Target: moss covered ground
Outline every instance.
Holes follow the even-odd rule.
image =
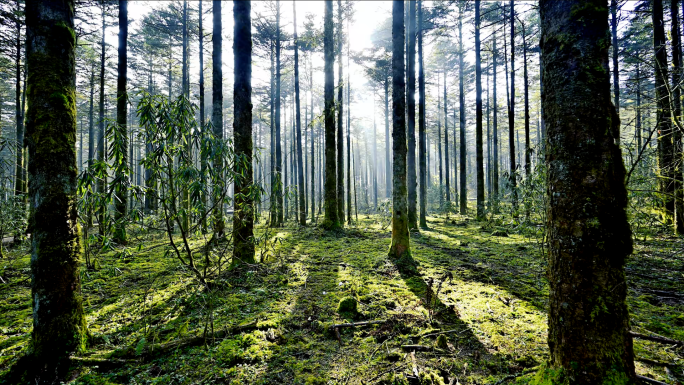
[[[149,234],[133,243],[125,254],[118,250],[99,255],[95,270],[81,270],[86,316],[91,337],[89,348],[73,366],[69,384],[499,384],[531,378],[535,369],[546,360],[546,301],[548,294],[542,244],[506,222],[484,223],[460,216],[428,218],[429,228],[411,234],[412,254],[418,264],[419,276],[403,275],[387,256],[391,233],[379,217],[362,216],[357,223],[340,232],[328,232],[313,226],[302,228],[292,223],[275,231],[259,227],[258,232],[272,240],[257,256],[263,263],[239,270],[223,272],[211,293],[201,287],[173,256],[165,254],[167,242],[162,233]],[[681,239],[661,234],[637,234],[634,254],[628,261],[629,302],[633,331],[684,340],[684,244]],[[30,268],[27,246],[12,249],[0,264],[0,384],[3,375],[29,345],[31,326]],[[684,351],[665,345],[635,339],[638,373],[668,383],[684,380]],[[187,339],[193,336],[208,336],[198,346],[154,352],[155,344]],[[340,329],[339,340],[331,324],[385,319],[383,324]],[[256,326],[216,339],[216,332],[243,324]],[[404,345],[421,345],[423,350],[403,350]]]

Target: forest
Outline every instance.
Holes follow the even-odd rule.
[[[3,0],[0,4],[0,384],[142,384],[575,385],[684,384],[684,134],[683,0],[534,0],[253,1]]]

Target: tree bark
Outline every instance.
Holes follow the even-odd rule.
[[[483,115],[481,69],[480,13],[480,0],[475,0],[475,50],[476,72],[476,178],[477,192],[476,190],[477,219],[482,220],[485,216],[485,205],[484,198],[485,194],[483,160],[484,162],[483,151]]]
[[[206,137],[205,116],[205,89],[204,66],[204,45],[203,14],[203,0],[199,0],[199,5],[199,111],[200,129],[203,137]],[[202,233],[206,232],[207,226],[207,214],[206,210],[208,206],[208,198],[206,190],[201,195],[202,204],[200,213],[201,227]],[[201,176],[203,184],[206,185],[207,180],[206,176],[207,170],[207,156],[203,154],[200,154],[200,160]]]
[[[222,59],[222,33],[221,0],[213,0],[213,7],[212,55],[212,120],[214,141],[223,141],[223,117],[222,113],[223,105],[223,97],[222,90],[223,82]],[[223,185],[220,183],[214,185],[213,194],[213,199],[214,211],[213,209],[214,231],[215,235],[220,238],[224,236],[225,230],[225,225],[223,215]],[[214,170],[223,170],[223,159],[215,156],[212,160]]]
[[[617,16],[618,0],[611,0],[611,24],[612,46],[613,83],[614,99],[614,104],[617,112],[619,115],[620,105],[619,73],[617,30],[618,21]],[[618,134],[616,138],[618,145],[620,144],[620,137]],[[676,3],[675,8],[676,10]]]
[[[446,199],[447,207],[445,207],[447,216],[451,207],[450,178],[450,170],[449,165],[450,161],[449,154],[449,132],[448,123],[447,100],[447,70],[446,65],[444,69],[443,90],[443,95],[444,133],[444,157],[445,179],[445,195]]]
[[[405,110],[404,55],[404,0],[394,0],[393,4],[392,21],[392,87],[393,129],[392,133],[393,145],[393,163],[392,236],[389,256],[396,261],[401,274],[409,271],[409,267],[416,265],[411,258],[408,216],[407,173],[407,154]]]
[[[408,213],[409,229],[418,229],[417,200],[416,158],[415,123],[415,56],[416,34],[416,4],[415,0],[409,0],[407,3],[409,8],[407,14],[408,19],[407,50],[407,114],[408,122],[407,126],[408,144],[408,153],[407,157],[408,167]]]
[[[627,194],[624,183],[625,171],[619,147],[615,142],[614,127],[620,123],[611,99],[608,54],[610,42],[608,26],[608,8],[605,1],[562,1],[542,0],[540,4],[542,64],[544,85],[543,104],[549,145],[546,152],[548,213],[550,305],[549,312],[549,327],[550,367],[546,374],[552,383],[600,384],[605,383],[637,383],[633,360],[632,340],[629,334],[629,315],[625,301],[627,289],[624,270],[625,258],[632,252],[631,233],[626,214]]]
[[[98,129],[97,161],[101,163],[105,162],[106,157],[105,150],[105,113],[104,109],[105,91],[105,33],[106,24],[105,15],[105,9],[106,5],[102,2],[101,7],[102,25],[100,65],[100,83]],[[105,233],[104,223],[105,209],[101,208],[98,208],[98,222],[99,232],[101,235]],[[105,193],[107,177],[106,174],[103,178],[97,180],[96,185],[97,192],[101,195]]]
[[[250,10],[252,2],[244,1],[238,1],[233,4],[234,24],[234,119],[233,128],[235,155],[233,238],[234,245],[233,256],[233,264],[255,263],[255,249],[253,232],[254,222],[254,212],[253,173],[252,106],[251,100],[252,88],[251,84],[252,68],[252,43]]]
[[[26,125],[28,154],[29,198],[33,226],[31,260],[33,311],[33,329],[31,339],[32,364],[40,383],[57,383],[69,369],[68,358],[71,353],[85,348],[87,330],[82,306],[81,285],[79,276],[80,240],[77,216],[76,118],[74,0],[59,1],[29,1],[26,5],[27,42],[26,46],[28,107]]]
[[[15,108],[16,130],[16,157],[15,180],[15,195],[23,195],[26,191],[26,172],[24,158],[24,137],[25,133],[24,124],[24,111],[22,107],[21,98],[22,93],[21,90],[21,48],[22,44],[21,33],[21,24],[18,15],[16,15],[16,36],[15,45],[16,55],[15,64],[16,68],[15,75],[16,79],[15,90]],[[17,13],[20,9],[19,0],[17,0]]]
[[[282,173],[283,162],[282,158],[281,137],[281,60],[280,56],[281,52],[280,19],[280,0],[276,2],[276,39],[275,43],[276,59],[276,68],[275,66],[276,75],[275,79],[276,83],[276,91],[274,99],[275,119],[275,153],[276,157],[275,166],[275,181],[276,215],[276,226],[282,226],[284,222],[284,181]]]
[[[419,67],[418,74],[419,100],[418,125],[419,127],[419,161],[420,219],[419,219],[421,228],[427,228],[426,216],[427,200],[427,188],[426,141],[425,110],[425,82],[423,56],[423,21],[422,0],[418,0],[417,7],[418,27],[418,63]]]
[[[334,93],[334,75],[333,68],[335,56],[334,48],[333,27],[333,5],[332,0],[325,0],[324,33],[324,69],[325,75],[324,96],[325,141],[325,216],[323,227],[329,229],[336,229],[340,227],[339,216],[339,207],[337,202],[336,179],[337,172],[335,118],[334,114],[335,110]]]
[[[114,236],[114,240],[118,243],[123,244],[127,244],[127,239],[124,219],[127,213],[127,194],[126,179],[129,175],[128,164],[129,160],[126,153],[128,146],[127,119],[127,62],[128,22],[127,0],[119,0],[119,14],[118,21],[119,25],[118,46],[117,97],[117,124],[119,127],[121,138],[124,142],[121,147],[124,151],[118,151],[115,155],[115,163],[116,177],[118,180],[115,190],[117,198],[115,201],[115,213],[116,227]]]
[[[524,118],[525,140],[525,149],[524,153],[525,165],[525,173],[526,181],[530,184],[531,176],[531,155],[530,132],[529,96],[529,83],[528,74],[527,51],[527,43],[525,26],[523,24],[523,30],[522,34],[523,40],[523,54],[524,100]],[[530,210],[530,202],[528,201],[525,205],[525,214],[526,218],[529,218]]]
[[[672,73],[672,82],[671,91],[673,116],[681,125],[681,77],[682,57],[681,40],[679,24],[678,0],[671,0],[671,4],[670,8],[671,14],[672,62],[673,66]],[[672,133],[673,151],[672,159],[673,161],[675,177],[674,185],[675,193],[675,234],[681,233],[684,229],[684,199],[683,184],[681,160],[682,156],[682,134],[680,130],[673,127]]]

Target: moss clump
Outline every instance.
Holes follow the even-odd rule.
[[[436,346],[441,349],[448,349],[447,339],[445,335],[441,334],[443,335],[439,335],[436,341]]]
[[[508,233],[506,231],[500,230],[496,230],[490,235],[500,237],[508,237]]]
[[[356,314],[358,311],[358,304],[355,298],[351,297],[344,297],[339,303],[338,308],[338,312],[341,313],[347,313]]]

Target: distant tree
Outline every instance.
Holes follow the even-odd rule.
[[[32,370],[38,383],[58,383],[68,371],[70,354],[85,347],[86,325],[83,311],[79,270],[80,244],[76,205],[77,175],[75,142],[76,138],[76,126],[74,0],[59,1],[29,1],[26,5],[27,39],[26,54],[28,70],[28,104],[26,133],[28,148],[29,200],[31,207],[32,237],[31,262],[33,310],[33,326],[30,349]]]
[[[467,212],[467,177],[466,162],[467,157],[466,142],[466,125],[465,102],[464,77],[464,54],[463,45],[462,24],[464,9],[464,5],[459,3],[458,29],[459,39],[458,47],[459,63],[459,125],[460,129],[459,142],[459,155],[460,159],[459,178],[459,210],[461,215],[465,215]]]
[[[251,264],[255,263],[255,249],[253,232],[254,220],[253,153],[252,126],[252,88],[251,81],[252,41],[250,12],[252,4],[248,1],[237,1],[233,5],[234,21],[234,119],[233,126],[235,157],[234,203],[235,211],[233,218],[233,264],[247,263]]]
[[[601,384],[610,383],[637,384],[628,309],[625,300],[627,292],[624,267],[626,257],[632,253],[631,233],[626,214],[627,192],[624,183],[625,171],[619,147],[615,142],[615,127],[620,122],[611,100],[608,54],[610,43],[607,2],[601,0],[583,1],[565,1],[544,0],[540,1],[544,111],[548,145],[546,149],[549,251],[549,329],[550,367],[537,375],[543,383]]]

